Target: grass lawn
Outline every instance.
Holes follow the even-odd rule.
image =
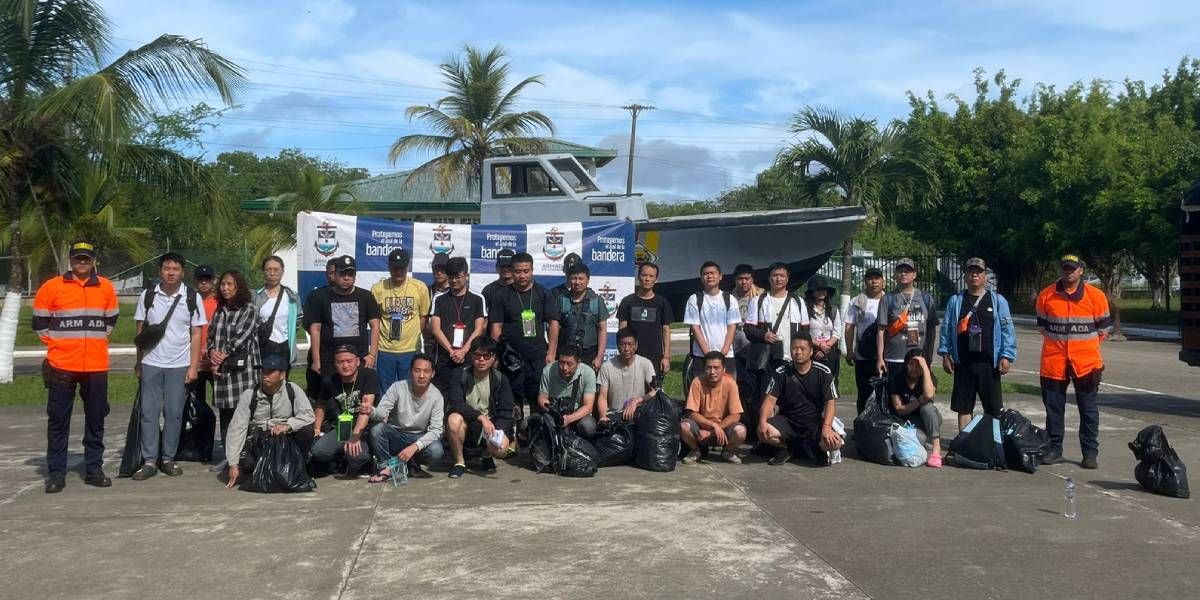
[[[1172,311],[1151,309],[1151,300],[1147,297],[1141,298],[1122,298],[1119,304],[1121,309],[1121,317],[1122,323],[1149,325],[1179,326],[1179,298],[1172,298]]]
[[[120,307],[120,312],[115,329],[110,339],[111,344],[129,345],[133,343],[133,339],[135,335],[135,323],[133,318],[135,307],[133,303],[121,302]],[[44,345],[34,333],[31,327],[32,319],[32,307],[23,305],[21,308],[15,342],[16,347],[40,347]]]

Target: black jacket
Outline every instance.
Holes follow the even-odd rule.
[[[459,413],[468,423],[477,419],[480,413],[467,403],[466,396],[474,382],[473,370],[471,365],[467,365],[454,371],[450,379],[449,395],[450,407],[447,413]],[[514,405],[511,387],[507,377],[495,369],[490,372],[490,402],[488,418],[494,423],[498,420],[513,422]]]

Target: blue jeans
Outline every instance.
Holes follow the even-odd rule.
[[[1098,455],[1099,412],[1097,403],[1098,389],[1101,377],[1101,371],[1094,371],[1083,377],[1076,376],[1068,366],[1067,380],[1058,380],[1041,378],[1041,391],[1047,414],[1046,428],[1049,438],[1052,452],[1062,455],[1065,424],[1065,410],[1068,383],[1073,381],[1075,389],[1075,400],[1080,414],[1079,437],[1083,457],[1094,457]]]
[[[144,463],[155,463],[160,457],[165,462],[174,460],[181,433],[181,424],[186,395],[185,377],[188,367],[166,368],[143,365],[141,369],[141,446]],[[159,417],[161,413],[164,417],[164,423],[161,429],[161,448],[159,436]]]
[[[402,431],[389,423],[379,423],[370,428],[371,447],[378,465],[382,465],[398,454],[405,448],[414,443],[422,436],[425,432],[410,432]],[[441,440],[437,440],[417,453],[410,462],[415,462],[419,459],[428,465],[441,459],[444,454],[444,447]]]
[[[379,351],[376,367],[379,376],[381,389],[380,390],[381,396],[397,381],[407,380],[411,369],[411,364],[416,352],[395,353]]]

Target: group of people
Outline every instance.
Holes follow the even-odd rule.
[[[158,260],[160,282],[139,295],[135,311],[141,428],[163,435],[141,435],[142,464],[130,477],[137,481],[183,473],[175,460],[184,405],[189,395],[203,403],[210,385],[226,461],[214,466],[233,488],[253,464],[246,440],[251,432],[290,436],[310,459],[310,468],[383,483],[403,464],[409,477],[431,477],[425,467],[451,452],[450,478],[463,477],[470,457],[487,473],[517,452],[527,414],[552,410],[581,437],[592,438],[607,422],[630,421],[671,370],[670,329],[675,317],[671,303],[655,292],[659,269],[653,262],[638,265],[636,291],[619,302],[615,355],[605,360],[609,308],[590,286],[590,268],[575,254],[563,258],[564,285],[549,290],[533,280],[533,257],[506,249],[496,257],[497,278],[477,294],[468,289],[469,265],[462,257],[434,256],[431,287],[411,275],[409,253],[399,248],[388,255],[389,276],[366,289],[357,286],[357,264],[352,256],[333,257],[326,265],[327,285],[311,291],[305,300],[283,284],[285,261],[274,255],[261,263],[264,286],[253,291],[242,272],[197,266],[187,286],[184,257],[169,252]],[[710,260],[699,269],[703,289],[687,299],[683,321],[690,331],[681,440],[687,447],[684,464],[696,463],[711,446],[728,462],[740,462],[739,447],[749,440],[771,450],[770,464],[783,464],[798,453],[826,465],[842,446],[847,432],[835,413],[841,356],[854,367],[861,413],[871,392],[870,379],[882,373],[890,377],[888,409],[924,429],[930,442],[929,466],[941,466],[940,415],[933,402],[937,384],[929,367],[935,351],[954,380],[951,408],[965,425],[978,398],[989,415],[1002,408],[1000,379],[1016,359],[1015,333],[1006,299],[986,287],[986,264],[975,257],[965,262],[965,290],[950,298],[945,314],[956,326],[941,328],[930,296],[915,287],[916,265],[906,258],[896,265],[896,291],[884,294],[883,272],[869,268],[843,319],[833,301],[834,291],[821,277],[811,279],[802,298],[790,291],[788,266],[777,262],[766,269],[768,289],[757,288],[751,266],[736,267],[732,293],[720,289],[721,267]],[[70,246],[70,271],[43,284],[35,298],[33,327],[48,347],[43,374],[48,391],[47,493],[64,488],[69,419],[77,388],[85,409],[85,484],[111,486],[102,468],[103,424],[107,412],[108,339],[120,311],[112,284],[95,271],[97,251],[89,242]],[[1045,336],[1041,374],[1053,450],[1045,462],[1061,461],[1065,381],[1074,381],[1083,421],[1084,466],[1095,467],[1097,423],[1094,394],[1102,367],[1097,346],[1109,323],[1103,294],[1079,280],[1083,267],[1076,257],[1065,257],[1060,280],[1038,296],[1038,323]],[[298,331],[305,331],[309,344],[304,387],[288,381],[291,369],[300,363]]]

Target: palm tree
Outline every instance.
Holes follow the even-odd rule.
[[[880,130],[874,120],[846,117],[829,109],[805,107],[794,117],[791,129],[792,133],[809,136],[782,152],[779,158],[780,162],[798,167],[802,184],[813,197],[821,197],[832,192],[840,195],[847,206],[862,206],[867,209],[869,218],[889,220],[897,208],[908,202],[929,198],[937,194],[938,182],[934,169],[902,122],[895,121]],[[853,235],[844,240],[842,255],[842,309],[848,303],[852,280]]]
[[[7,206],[12,269],[0,325],[0,382],[11,381],[11,354],[15,337],[21,290],[25,281],[22,234],[23,210],[37,195],[39,207],[53,211],[45,202],[64,201],[71,179],[90,164],[116,178],[191,190],[203,198],[213,200],[198,164],[167,150],[136,145],[129,140],[138,123],[144,123],[155,110],[198,94],[217,93],[227,105],[244,77],[240,68],[196,41],[166,34],[103,65],[110,35],[109,22],[95,0],[0,0],[0,145],[0,198]]]
[[[296,177],[293,189],[275,196],[269,213],[258,218],[247,234],[247,242],[257,249],[254,258],[254,264],[259,264],[266,258],[281,249],[295,247],[297,215],[303,212],[316,212],[357,214],[361,208],[355,196],[345,183],[326,185],[325,175],[315,169],[302,170]]]
[[[509,69],[505,50],[497,45],[485,54],[468,44],[464,49],[465,56],[452,57],[439,67],[450,93],[432,105],[410,106],[405,113],[409,120],[416,118],[429,124],[436,133],[407,135],[398,139],[389,150],[389,162],[394,165],[400,157],[409,152],[432,152],[438,156],[419,166],[407,181],[414,181],[418,175],[433,171],[443,195],[461,178],[466,178],[471,190],[479,184],[483,160],[497,154],[525,154],[545,152],[545,140],[536,136],[545,129],[552,136],[556,128],[550,118],[538,111],[511,112],[521,92],[529,85],[542,84],[540,76],[530,76],[506,91]]]

